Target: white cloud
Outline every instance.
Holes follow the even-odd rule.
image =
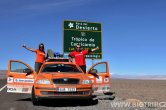
[[[33,10],[38,11],[42,10],[57,9],[59,11],[63,9],[66,9],[71,8],[75,6],[78,6],[83,5],[87,3],[90,3],[84,0],[62,0],[60,1],[48,2],[44,3],[32,4],[24,7],[25,10]]]
[[[8,5],[6,1],[3,7],[2,6],[0,7],[1,11],[0,12],[1,16],[5,16],[11,14],[13,15],[18,14],[16,15],[22,14],[20,15],[24,14],[28,15],[31,14],[35,14],[36,16],[36,14],[57,12],[59,13],[68,10],[66,11],[70,11],[80,9],[84,9],[84,8],[88,3],[88,5],[92,3],[94,4],[97,1],[93,0],[87,0],[89,1],[83,0],[43,0],[39,1],[41,0],[35,0],[37,1],[29,0],[31,1],[22,2],[24,1],[20,2],[19,1],[15,2],[13,2]],[[16,3],[18,2],[19,2],[20,3]],[[10,7],[8,8],[5,7]]]

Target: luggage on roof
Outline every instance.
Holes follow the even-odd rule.
[[[60,54],[59,52],[54,52],[50,49],[48,49],[47,52],[47,56],[48,62],[69,62],[69,59],[68,58],[64,58],[64,54]]]

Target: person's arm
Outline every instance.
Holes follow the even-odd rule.
[[[96,48],[91,49],[92,53],[93,52],[97,50],[99,50],[99,49],[98,45]]]
[[[87,53],[93,52],[100,49],[99,48],[97,45],[97,47],[87,51],[89,52]]]
[[[70,62],[72,62],[73,59],[71,58],[74,57],[74,52],[71,52],[68,56]]]
[[[45,57],[45,60],[46,62],[49,61],[48,55],[48,51]]]
[[[23,45],[22,46],[22,47],[30,51],[35,52],[36,52],[36,50],[31,48],[28,48],[25,44]]]

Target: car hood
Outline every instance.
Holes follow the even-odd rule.
[[[38,75],[37,79],[49,79],[62,78],[70,78],[83,79],[89,79],[88,76],[84,75],[86,74],[78,73],[69,73],[71,74],[67,73],[60,73],[56,72],[58,73],[42,73]]]

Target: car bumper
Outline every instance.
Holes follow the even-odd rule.
[[[84,86],[80,86],[76,85],[78,86],[72,86],[76,88],[76,91],[71,91],[63,92],[57,91],[56,87],[40,87],[42,86],[35,87],[35,96],[38,98],[47,98],[60,99],[64,99],[64,98],[68,99],[72,98],[73,100],[73,98],[78,99],[86,99],[91,98],[92,94],[92,86],[90,85]],[[65,86],[59,86],[57,87],[71,88],[73,87]]]
[[[88,95],[90,96],[36,96],[36,98],[41,99],[92,99],[92,95]]]

